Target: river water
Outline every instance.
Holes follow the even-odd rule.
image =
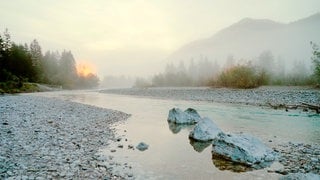
[[[199,144],[191,142],[188,138],[188,134],[192,130],[192,126],[170,126],[167,122],[168,111],[173,107],[177,107],[183,110],[190,107],[196,109],[202,117],[206,116],[213,120],[224,132],[242,132],[251,134],[259,138],[270,147],[274,147],[278,144],[291,142],[314,143],[320,144],[320,116],[310,112],[275,110],[268,108],[234,104],[227,104],[207,102],[186,101],[153,99],[152,98],[107,94],[101,93],[94,91],[60,91],[60,92],[38,93],[42,95],[92,105],[100,107],[122,111],[132,115],[126,122],[115,125],[119,137],[119,142],[111,142],[109,149],[101,150],[102,153],[112,158],[113,163],[124,164],[129,168],[122,168],[122,166],[115,166],[113,170],[117,173],[132,173],[137,179],[255,179],[259,178],[266,179],[275,179],[279,177],[279,174],[269,173],[265,169],[241,173],[219,170],[212,159],[210,144]],[[136,150],[128,149],[129,144],[134,146],[143,141],[149,145],[149,149],[143,152]],[[110,148],[116,150],[116,152],[110,152]],[[124,148],[118,148],[120,144]]]

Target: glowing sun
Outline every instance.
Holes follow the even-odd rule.
[[[89,75],[90,74],[96,74],[96,70],[94,66],[94,65],[91,64],[87,62],[82,62],[78,64],[77,67],[77,72],[79,76],[85,77]]]

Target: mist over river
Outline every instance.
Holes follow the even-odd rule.
[[[320,144],[320,116],[313,111],[305,112],[301,110],[290,110],[287,112],[283,110],[275,110],[271,108],[257,106],[237,104],[208,102],[204,101],[193,101],[162,99],[156,99],[148,97],[101,93],[97,91],[60,91],[56,92],[36,93],[37,96],[55,97],[60,99],[82,103],[105,108],[118,110],[132,115],[127,121],[120,123],[115,126],[119,139],[115,142],[109,142],[111,147],[100,152],[107,155],[114,164],[125,164],[125,167],[119,166],[114,166],[112,170],[116,173],[132,173],[136,178],[165,179],[204,179],[225,178],[229,179],[266,178],[275,179],[282,175],[274,173],[268,173],[266,169],[241,173],[236,173],[228,170],[222,171],[215,164],[212,160],[210,143],[206,145],[202,144],[200,145],[195,144],[188,139],[189,132],[192,130],[193,126],[170,126],[167,122],[168,111],[173,107],[177,107],[183,110],[190,107],[196,109],[202,117],[209,117],[225,132],[239,133],[240,132],[252,134],[260,139],[270,147],[274,147],[291,142],[295,143],[316,144]],[[143,141],[149,145],[149,149],[142,152],[135,150],[129,149],[128,146],[134,146]],[[109,148],[115,150],[112,153]]]

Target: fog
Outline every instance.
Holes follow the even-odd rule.
[[[301,1],[297,0],[279,0],[262,1],[250,0],[243,2],[231,0],[223,1],[212,1],[206,0],[201,2],[176,0],[152,1],[135,0],[131,1],[86,1],[82,0],[56,1],[16,0],[18,1],[1,1],[1,29],[8,28],[15,42],[31,42],[34,38],[38,40],[42,47],[44,53],[48,50],[71,50],[77,62],[87,62],[91,64],[102,82],[109,82],[104,77],[112,77],[110,81],[117,79],[124,81],[126,86],[132,83],[136,77],[151,79],[155,76],[169,71],[170,66],[181,72],[188,72],[194,68],[193,79],[205,78],[214,76],[228,65],[227,57],[233,57],[234,61],[232,64],[242,64],[250,62],[258,66],[259,56],[264,52],[271,52],[273,63],[282,64],[277,72],[289,75],[296,71],[295,67],[301,68],[299,72],[311,73],[311,48],[309,41],[320,42],[319,36],[314,36],[319,28],[319,21],[318,17],[300,24],[295,22],[319,12],[320,2],[316,0]],[[201,69],[204,63],[213,68],[211,71]],[[254,21],[259,19],[268,19],[273,21]],[[125,80],[120,77],[125,77],[131,80]],[[270,71],[276,68],[268,67]],[[124,86],[116,82],[118,86]],[[195,67],[189,66],[193,63]],[[248,17],[253,19],[244,19]]]

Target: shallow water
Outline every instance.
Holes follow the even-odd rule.
[[[264,142],[271,147],[283,143],[292,142],[315,143],[320,144],[320,116],[310,112],[291,111],[287,112],[283,110],[275,110],[267,108],[242,105],[202,102],[152,99],[139,97],[118,95],[105,94],[92,91],[60,91],[62,92],[39,93],[41,95],[61,98],[67,100],[78,102],[121,111],[128,113],[132,115],[126,122],[116,125],[119,134],[122,138],[120,142],[112,143],[111,147],[117,151],[111,154],[110,149],[102,151],[104,154],[114,156],[113,161],[121,163],[128,163],[133,169],[113,169],[122,173],[126,171],[134,173],[137,178],[160,179],[205,179],[222,178],[224,179],[277,178],[279,174],[268,173],[264,170],[253,171],[242,173],[236,173],[228,170],[222,171],[213,164],[218,162],[212,162],[211,148],[210,144],[199,144],[190,142],[188,135],[193,126],[180,126],[182,127],[170,126],[167,122],[167,117],[169,109],[176,107],[183,109],[191,107],[197,110],[201,116],[206,116],[210,118],[225,132],[241,132],[253,134],[258,137]],[[143,141],[149,145],[149,149],[143,152],[136,150],[128,149],[128,145],[136,145]],[[117,145],[123,145],[125,148],[118,148]]]

